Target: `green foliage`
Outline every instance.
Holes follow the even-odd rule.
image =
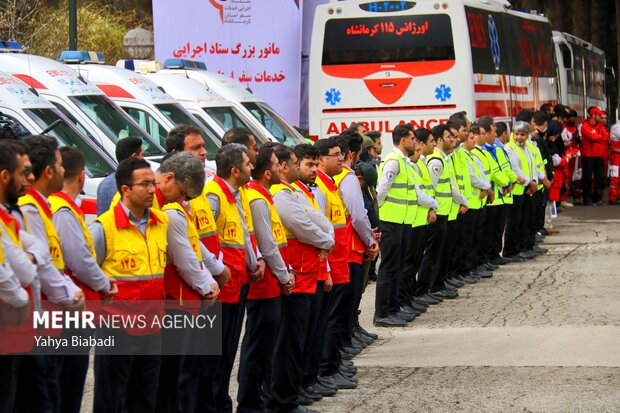
[[[102,51],[108,64],[114,64],[117,60],[126,57],[123,48],[123,37],[127,31],[137,27],[142,27],[152,31],[152,22],[139,16],[135,11],[121,11],[109,5],[96,2],[78,2],[78,50]],[[11,32],[16,40],[28,47],[27,53],[58,59],[61,51],[68,49],[69,20],[68,15],[68,0],[60,0],[57,7],[35,1],[40,5],[24,19],[20,19],[20,27],[13,27]],[[13,11],[22,16],[25,11],[16,7]],[[4,28],[0,26],[0,32],[6,33],[7,39],[10,32]],[[33,2],[25,2],[21,3],[27,3],[31,6]],[[32,10],[29,6],[28,11]]]

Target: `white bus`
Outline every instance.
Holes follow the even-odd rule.
[[[558,91],[559,101],[575,109],[580,116],[587,117],[587,109],[592,106],[598,106],[603,109],[607,106],[606,83],[606,65],[604,53],[590,43],[585,41],[570,34],[554,31],[553,38],[558,68]]]
[[[523,108],[537,108],[544,103],[557,103],[556,71],[554,61],[554,49],[549,21],[541,16],[507,9],[508,2],[500,0],[475,1],[465,0],[370,1],[352,0],[325,4],[317,7],[314,19],[310,57],[310,91],[309,118],[311,139],[316,139],[338,134],[355,122],[362,122],[367,129],[389,134],[396,125],[410,122],[416,127],[430,128],[446,121],[452,113],[465,110],[472,119],[486,114],[507,122]],[[383,140],[391,147],[391,139]]]

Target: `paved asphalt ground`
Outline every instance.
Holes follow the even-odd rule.
[[[565,210],[554,223],[561,232],[547,238],[542,246],[549,249],[548,253],[532,261],[500,267],[493,278],[460,288],[460,297],[434,306],[405,328],[382,329],[371,327],[374,302],[374,284],[370,285],[362,300],[362,323],[370,330],[380,333],[380,339],[356,357],[359,385],[356,390],[345,390],[310,407],[325,412],[620,412],[620,206],[578,207]],[[89,373],[83,411],[91,411],[92,377]],[[233,395],[237,384],[232,383]]]

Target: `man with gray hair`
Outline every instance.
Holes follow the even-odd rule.
[[[219,288],[211,273],[220,274],[223,270],[223,264],[202,245],[189,208],[188,199],[201,196],[205,177],[203,166],[199,158],[188,152],[180,152],[172,155],[162,163],[155,175],[155,180],[163,201],[163,210],[169,221],[167,233],[167,255],[168,259],[164,272],[164,284],[167,303],[166,314],[173,316],[198,315],[203,301],[213,303],[219,293]],[[191,354],[198,341],[198,331],[191,329],[180,330],[162,330],[163,350],[157,405],[165,411],[183,411],[192,406],[195,395],[189,392],[197,385],[198,376],[194,368],[196,357]],[[174,356],[165,354],[179,354]]]
[[[526,223],[529,222],[527,200],[537,189],[535,159],[527,144],[530,129],[528,122],[518,121],[513,124],[513,139],[504,146],[509,158],[511,167],[518,178],[513,190],[513,204],[508,216],[503,252],[503,256],[514,261],[521,261],[534,258],[534,255],[526,251],[527,232]]]

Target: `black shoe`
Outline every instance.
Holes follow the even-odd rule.
[[[353,366],[345,366],[341,364],[339,368],[339,371],[349,376],[353,376],[357,374],[357,367]]]
[[[519,263],[527,261],[527,259],[523,257],[522,257],[518,254],[511,256],[505,258],[509,259],[512,262]]]
[[[349,379],[338,372],[335,372],[331,377],[333,378],[334,382],[338,388],[339,389],[353,389],[357,388],[357,380],[352,379],[354,380]]]
[[[437,304],[441,301],[427,294],[423,294],[423,295],[418,296],[414,299],[418,302],[428,305],[433,305]]]
[[[365,335],[359,330],[355,332],[354,333],[353,337],[358,341],[362,343],[366,346],[370,345],[374,340],[368,336]]]
[[[397,313],[392,316],[402,319],[406,322],[412,322],[416,317],[414,314],[406,312],[401,311]]]
[[[547,236],[551,235],[551,231],[550,233],[546,228],[544,228],[540,230],[540,232],[543,236]]]
[[[508,258],[504,257],[498,257],[491,261],[492,264],[499,266],[508,264],[508,263],[512,262],[512,260]]]
[[[454,278],[449,278],[444,281],[444,284],[448,287],[456,289],[463,287],[465,283]]]
[[[375,333],[369,332],[362,327],[360,325],[359,328],[360,333],[372,339],[373,341],[378,339],[378,335]]]
[[[420,304],[412,300],[406,307],[410,308],[421,313],[423,313],[427,311],[427,306]]]
[[[486,263],[479,267],[480,268],[489,271],[493,271],[499,268],[499,266],[497,265],[495,265],[489,262],[490,263]]]
[[[329,387],[324,386],[317,382],[317,383],[314,384],[310,386],[305,389],[306,391],[307,392],[320,395],[323,397],[329,397],[333,396],[337,393],[337,389],[336,387],[332,388],[327,388]]]
[[[420,300],[419,297],[420,296],[416,296],[412,298],[412,304],[415,304],[422,307],[427,308],[430,304],[427,303]]]
[[[435,300],[439,300],[439,302],[442,302],[443,300],[443,298],[442,298],[438,296],[437,296],[429,290],[427,293],[427,295],[431,297],[437,299]]]
[[[538,254],[540,255],[544,254],[549,251],[547,249],[536,246],[534,246],[532,250],[533,252]]]
[[[418,316],[421,312],[418,311],[408,306],[401,306],[400,308],[400,312],[398,313],[404,313],[409,314],[414,316]]]
[[[473,278],[468,275],[461,275],[463,274],[456,276],[456,279],[466,284],[473,284],[477,282],[477,279]]]
[[[348,367],[353,367],[355,366],[353,361],[349,360],[342,360],[340,364]]]
[[[320,401],[323,397],[322,395],[313,391],[309,391],[308,388],[304,389],[305,388],[299,388],[297,393],[303,397],[311,399],[313,401]]]
[[[355,354],[349,353],[342,350],[340,350],[341,358],[341,359],[346,360],[351,360],[354,356],[355,358]]]
[[[408,324],[405,321],[400,318],[393,317],[391,314],[390,316],[386,317],[375,318],[373,321],[373,325],[377,327],[404,327]]]
[[[435,292],[434,291],[432,295],[440,297],[444,299],[454,299],[458,297],[459,295],[457,290],[451,289],[446,288],[446,289]]]
[[[360,340],[355,333],[351,336],[351,342],[353,346],[361,347],[363,349],[367,347],[368,345],[369,344],[365,341]]]
[[[529,260],[534,259],[537,255],[530,250],[526,250],[519,253],[519,256],[527,260]]]
[[[476,270],[472,272],[472,274],[473,276],[479,278],[491,278],[493,275],[493,273],[489,271],[481,270]]]
[[[363,348],[356,346],[350,345],[352,346],[347,346],[343,347],[342,351],[346,353],[348,353],[354,356],[358,355],[363,349]]]
[[[336,390],[338,389],[332,376],[319,376],[317,380],[317,384],[328,389],[332,390]]]
[[[308,406],[314,403],[314,400],[310,398],[305,395],[298,392],[297,399],[296,397],[296,402],[300,404],[302,406]]]

